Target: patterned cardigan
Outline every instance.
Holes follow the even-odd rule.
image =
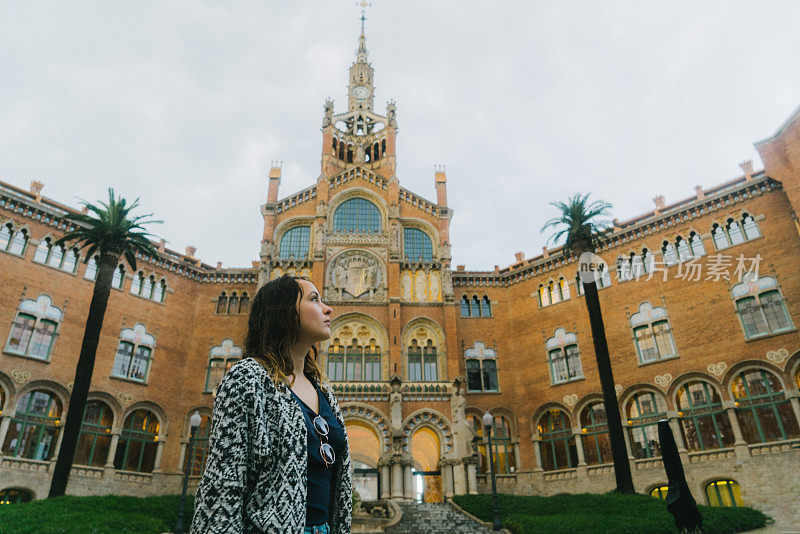
[[[220,384],[214,404],[205,468],[197,490],[191,532],[198,534],[215,533],[302,533],[305,527],[307,488],[307,432],[303,414],[286,385],[273,383],[263,366],[252,358],[245,358],[233,365]],[[331,487],[333,491],[329,511],[330,533],[335,534],[349,534],[351,529],[351,482],[349,446],[345,432],[345,451],[336,465]],[[330,404],[339,423],[344,430],[345,424],[334,394],[328,385],[320,383],[320,389]]]

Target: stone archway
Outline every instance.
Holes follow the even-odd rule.
[[[413,461],[414,498],[418,501],[427,502],[442,502],[442,493],[441,472],[439,468],[439,463],[441,447],[438,434],[427,426],[420,426],[411,437],[411,453]]]
[[[380,439],[374,428],[370,425],[359,419],[346,420],[346,426],[353,469],[353,490],[358,493],[360,500],[375,500],[379,499],[380,477],[379,463],[381,454]]]

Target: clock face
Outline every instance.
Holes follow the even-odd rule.
[[[367,87],[362,86],[358,86],[353,89],[353,95],[358,99],[365,99],[369,96],[369,91]]]

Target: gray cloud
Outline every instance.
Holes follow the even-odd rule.
[[[652,208],[651,197],[664,193],[668,203],[691,195],[694,185],[709,186],[739,175],[738,162],[758,158],[751,143],[772,133],[800,102],[800,37],[793,22],[800,18],[800,5],[794,2],[460,2],[374,1],[368,13],[367,36],[371,62],[376,69],[377,111],[392,97],[398,103],[398,176],[403,186],[434,200],[433,164],[447,164],[449,205],[455,210],[451,233],[454,261],[477,269],[510,264],[517,249],[536,255],[546,240],[538,228],[555,213],[548,203],[583,190],[614,203],[614,215],[624,220]],[[100,1],[68,4],[53,2],[8,2],[0,5],[0,118],[0,179],[24,187],[34,178],[46,182],[45,195],[67,203],[102,198],[111,185],[166,221],[155,229],[177,250],[194,243],[204,261],[242,267],[257,257],[262,223],[257,207],[266,200],[266,175],[271,160],[283,160],[282,197],[312,184],[319,174],[320,128],[324,98],[333,96],[340,110],[346,103],[347,68],[353,60],[358,32],[358,9],[353,2],[142,2],[113,5]]]

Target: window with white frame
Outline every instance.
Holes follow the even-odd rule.
[[[745,212],[737,219],[730,217],[726,220],[724,224],[714,223],[712,226],[712,236],[717,250],[723,249],[743,243],[747,241],[761,237],[761,232],[755,220],[750,214]]]
[[[112,279],[112,288],[123,289],[125,277],[125,270],[124,266],[120,264],[114,272]]]
[[[133,328],[126,328],[121,331],[111,377],[123,378],[139,382],[147,382],[148,375],[156,339],[146,331],[146,327],[138,322]]]
[[[654,307],[648,302],[642,302],[639,307],[638,311],[629,317],[637,352],[640,363],[648,363],[672,357],[677,353],[668,316],[665,309],[660,307]]]
[[[749,272],[744,274],[743,281],[732,288],[732,295],[735,301],[736,308],[746,339],[749,339],[792,330],[793,326],[777,282],[773,277],[761,277],[756,280],[754,274]]]
[[[86,268],[84,274],[85,279],[94,281],[96,278],[98,270],[97,257],[98,256],[94,256],[87,261]]]
[[[206,392],[213,391],[219,384],[232,365],[241,359],[243,352],[242,348],[235,345],[231,338],[227,338],[222,341],[220,345],[213,347],[210,352],[205,389]]]
[[[582,367],[576,334],[571,332],[567,333],[564,328],[559,328],[554,331],[554,336],[546,341],[546,348],[552,383],[557,384],[564,383],[573,380],[583,378]]]
[[[467,389],[470,391],[499,391],[497,371],[496,351],[486,347],[484,343],[480,341],[476,341],[472,347],[468,348],[465,352],[467,383]]]
[[[35,251],[33,260],[34,262],[44,264],[56,269],[71,273],[74,273],[77,267],[79,257],[79,253],[77,249],[67,249],[62,245],[55,245],[49,236],[40,242]]]
[[[41,295],[35,300],[25,300],[21,302],[15,318],[4,350],[8,353],[27,356],[43,360],[48,360],[57,336],[58,328],[62,318],[62,311],[57,307],[53,306],[51,298],[46,295]]]
[[[0,226],[0,251],[7,252],[16,255],[24,255],[29,236],[28,230],[24,228],[20,229],[15,229],[13,223],[8,222]]]

